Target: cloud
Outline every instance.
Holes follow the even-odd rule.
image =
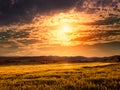
[[[114,42],[120,42],[120,0],[0,0],[0,48],[1,52],[6,53],[6,55],[11,55],[10,50],[18,55],[24,54],[27,55],[34,55],[36,52],[37,54],[41,51],[42,54],[46,54],[44,53],[50,54],[51,51],[53,55],[56,51],[57,52],[58,48],[63,46],[67,47],[69,46],[74,48],[78,45],[88,46],[91,47],[98,44],[102,47],[102,45],[106,47],[108,46],[102,44],[106,43],[110,44]],[[63,29],[61,27],[65,25],[66,23],[71,26],[71,31],[73,31],[74,32],[63,33],[59,31]],[[60,53],[61,51],[60,49],[58,52]],[[0,53],[0,55],[5,55],[1,53]],[[114,46],[117,44],[112,44]]]
[[[114,14],[118,14],[120,11],[120,1],[118,0],[0,0],[0,25],[6,25],[18,23],[27,23],[31,22],[35,15],[39,13],[40,14],[41,14],[45,13],[50,14],[56,11],[63,11],[73,9],[78,12],[85,12],[89,14],[91,13],[92,14],[100,12],[101,14],[101,15],[105,16],[105,13],[109,13],[108,14],[112,12]]]
[[[13,39],[24,38],[28,38],[29,37],[29,33],[25,31],[17,31],[17,32],[14,30],[5,30],[7,31],[0,32],[0,40],[4,40]]]
[[[85,34],[86,32],[86,31],[84,32],[83,30],[84,36],[83,34],[82,36],[80,31],[78,36],[77,34],[78,37],[71,39],[72,42],[76,42],[84,44],[93,44],[91,45],[99,43],[103,43],[107,42],[105,43],[116,41],[120,42],[120,30],[98,30],[100,31],[96,30],[90,30],[92,31],[87,31],[89,33]]]
[[[29,22],[30,22],[34,16],[35,15],[38,13],[50,13],[51,11],[60,10],[68,9],[73,6],[76,0],[68,0],[70,1],[66,0],[18,0],[14,1],[14,3],[10,0],[1,0],[0,3],[0,10],[1,14],[0,15],[0,20],[1,18],[0,24],[8,24],[18,22],[23,22],[21,23],[26,22],[24,23]]]
[[[85,23],[85,25],[109,25],[113,24],[111,25],[116,24],[120,24],[120,17],[116,17],[112,16],[114,17],[108,17],[103,20],[99,20],[94,22],[89,23]]]
[[[86,56],[105,56],[116,55],[120,54],[120,50],[119,45],[120,47],[120,42],[111,42],[107,43],[99,43],[92,45],[85,45],[69,46],[61,46],[53,45],[51,48],[51,46],[46,48],[46,47],[39,48],[39,45],[32,45],[31,47],[31,45],[25,48],[18,50],[15,52],[10,52],[6,54],[9,55],[14,56],[12,55],[22,56],[24,55],[29,56],[34,55],[32,56],[36,55],[34,56],[44,55],[48,56],[49,55],[60,55],[67,56],[65,55],[69,56],[67,55],[72,56],[79,56],[77,55]],[[36,46],[38,47],[36,48],[34,48],[34,46],[36,47]]]

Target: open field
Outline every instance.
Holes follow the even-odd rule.
[[[0,90],[120,90],[120,63],[99,63],[95,62],[97,63],[73,63],[57,64],[51,64],[33,65],[20,65],[0,66]]]

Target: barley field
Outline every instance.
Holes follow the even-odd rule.
[[[120,90],[120,63],[99,63],[95,62],[97,63],[74,63],[56,64],[50,64],[32,65],[11,65],[7,66],[1,65],[0,68],[0,90]]]

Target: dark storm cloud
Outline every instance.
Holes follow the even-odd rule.
[[[109,11],[107,10],[111,8],[115,11],[119,11],[120,13],[120,9],[118,3],[120,3],[120,0],[78,0],[78,2],[76,4],[76,9],[79,11],[86,11],[88,13],[92,13],[97,12],[101,10],[105,11]]]
[[[116,24],[120,24],[120,17],[108,17],[103,20],[99,20],[91,23],[86,23],[86,25],[107,25]]]
[[[0,46],[1,48],[14,49],[18,49],[20,47],[24,47],[25,45],[34,44],[37,42],[41,42],[40,41],[32,38],[31,39],[29,34],[31,33],[26,30],[17,31],[15,30],[10,29],[8,30],[7,30],[0,32]]]
[[[0,3],[0,24],[8,24],[14,22],[29,22],[34,16],[34,15],[38,13],[49,12],[56,10],[61,10],[68,9],[73,6],[76,1],[77,0],[17,0],[13,3],[12,1],[14,0],[1,0]]]
[[[70,1],[66,0],[17,0],[13,5],[11,1],[13,0],[2,0],[1,3],[1,10],[3,13],[7,13],[16,14],[25,13],[26,10],[29,10],[35,7],[37,7],[35,8],[41,11],[45,11],[53,9],[63,9],[69,7],[71,7],[73,4],[74,6],[74,4],[76,0],[68,0]]]
[[[120,9],[118,3],[120,3],[120,0],[0,0],[0,23],[1,25],[5,25],[18,22],[23,22],[27,23],[31,21],[35,14],[40,13],[47,13],[45,12],[49,13],[53,11],[60,10],[64,10],[72,8],[76,8],[77,11],[83,11],[89,13],[95,13],[95,12],[100,10],[101,8],[107,12],[107,8],[105,7],[113,7],[111,8],[115,11],[120,11]]]
[[[0,40],[7,40],[11,39],[24,38],[28,38],[29,37],[29,33],[25,31],[17,31],[17,32],[14,30],[8,30],[0,32]]]

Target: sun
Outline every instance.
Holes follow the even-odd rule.
[[[60,43],[62,45],[69,45],[70,43],[70,41],[72,37],[70,34],[71,33],[73,33],[73,27],[71,25],[67,24],[63,24],[61,25],[54,31],[51,33],[53,34],[55,38],[54,39],[58,42],[56,43]]]
[[[71,31],[71,27],[68,25],[63,25],[62,28],[63,33],[66,33]]]
[[[72,27],[70,25],[66,24],[65,24],[61,26],[59,30],[60,32],[64,34],[72,32]]]

